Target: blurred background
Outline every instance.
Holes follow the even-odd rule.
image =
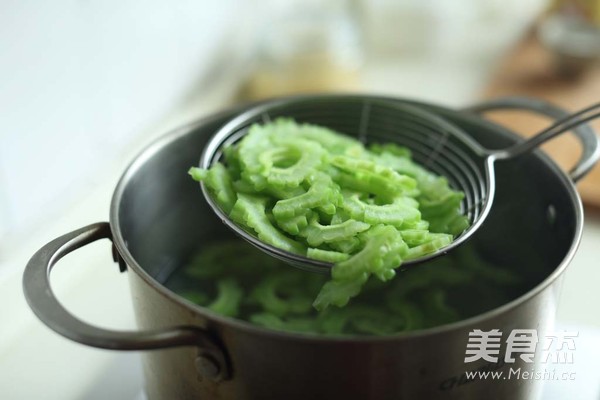
[[[10,398],[84,398],[134,398],[140,393],[139,370],[136,357],[86,348],[64,340],[43,327],[26,307],[19,283],[25,263],[37,248],[56,236],[89,223],[107,220],[111,194],[123,169],[143,147],[166,131],[237,103],[295,93],[320,92],[364,92],[412,98],[458,108],[503,95],[524,95],[544,98],[572,111],[600,100],[600,0],[302,0],[139,1],[59,0],[53,2],[4,0],[0,4],[0,170],[0,302],[0,398]],[[125,276],[117,276],[105,243],[68,257],[54,279],[58,295],[73,312],[94,323],[117,328],[134,328]],[[581,248],[567,276],[557,320],[568,327],[598,333],[600,325],[597,258],[600,239],[600,171],[598,167],[578,186],[586,206],[586,225]],[[542,118],[512,113],[497,113],[490,117],[524,135],[535,133],[550,122]],[[562,166],[570,167],[580,152],[571,138],[560,139],[545,147]]]

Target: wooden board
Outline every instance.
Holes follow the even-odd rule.
[[[502,62],[482,95],[483,99],[517,95],[542,98],[573,112],[600,100],[600,68],[598,64],[588,66],[579,75],[569,78],[562,77],[557,73],[556,60],[553,55],[540,44],[532,33],[522,41]],[[547,118],[536,117],[529,113],[501,111],[488,114],[489,118],[525,136],[532,135],[546,127],[550,122]],[[542,147],[565,169],[574,165],[580,154],[580,148],[576,139],[571,134],[555,139]],[[579,182],[578,188],[585,205],[600,209],[600,165],[597,165],[586,177]],[[597,132],[600,132],[600,120],[595,120],[592,124]]]

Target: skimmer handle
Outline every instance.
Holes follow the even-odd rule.
[[[535,149],[555,137],[572,130],[581,143],[583,151],[578,162],[569,172],[570,178],[576,182],[585,176],[592,168],[600,157],[600,142],[598,137],[587,121],[600,117],[600,102],[575,113],[570,113],[543,100],[518,97],[509,97],[489,101],[470,107],[466,110],[479,113],[493,110],[504,109],[529,110],[556,119],[555,123],[527,140],[518,143],[508,148],[494,153],[497,159],[511,158]]]

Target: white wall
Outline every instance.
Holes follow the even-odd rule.
[[[154,0],[135,1],[69,0],[44,1],[24,0],[3,0],[0,7],[0,238],[32,230],[46,216],[57,212],[80,192],[94,186],[103,167],[137,135],[157,121],[193,92],[203,90],[202,80],[215,56],[224,47],[224,39],[229,35],[240,0],[205,1],[179,0],[174,2]]]
[[[253,35],[273,33],[273,27],[260,21],[282,8],[305,3],[274,0],[52,0],[1,0],[0,5],[0,260],[3,252],[3,238],[26,234],[56,215],[82,192],[97,184],[103,167],[131,141],[193,95],[202,96],[207,84],[228,78],[240,80],[249,69],[243,62],[252,56]],[[517,16],[528,23],[530,14],[546,0],[534,0],[527,10],[502,7],[520,0],[464,0],[451,6],[442,0],[420,2],[388,0],[361,0],[366,33],[381,46],[402,44],[407,29],[414,27],[413,19],[429,27],[438,54],[442,49],[456,50],[454,44],[464,43],[461,26],[471,26],[475,23],[505,28],[507,21],[520,26]],[[392,47],[387,51],[402,55],[407,49]],[[220,77],[212,76],[228,68],[230,72]],[[315,4],[330,4],[316,0]],[[479,31],[496,32],[486,28]]]

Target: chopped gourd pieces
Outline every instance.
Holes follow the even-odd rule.
[[[235,280],[230,278],[219,281],[218,286],[218,293],[216,299],[206,307],[217,313],[228,316],[237,316],[243,293],[239,285]]]
[[[350,259],[350,255],[336,251],[308,248],[307,252],[312,256],[336,263],[336,274],[348,274],[352,279],[328,280],[327,276],[285,267],[283,262],[260,251],[241,239],[221,240],[202,243],[198,253],[172,275],[166,283],[169,288],[190,301],[221,315],[248,321],[262,327],[280,331],[328,335],[385,335],[427,328],[453,322],[504,304],[515,295],[514,288],[523,283],[522,278],[508,268],[490,264],[479,256],[469,245],[417,268],[406,271],[398,278],[384,282],[373,278],[363,286],[363,281],[369,273],[361,273],[341,263]],[[392,239],[395,234],[390,227],[380,226],[372,234],[360,233],[361,240],[368,240],[371,245],[360,253],[363,261],[369,252],[376,251],[375,245]],[[318,301],[336,305],[345,302],[356,291],[363,292],[343,308],[333,307],[318,311],[311,306],[318,292]],[[385,259],[376,267],[386,280],[385,272],[396,260]],[[421,232],[408,232],[408,236],[419,236]],[[402,246],[400,241],[391,244]],[[397,254],[394,250],[385,254]]]
[[[361,288],[372,276],[383,282],[391,280],[402,261],[418,258],[446,246],[469,225],[467,218],[461,214],[460,207],[464,194],[451,188],[447,181],[413,162],[408,149],[392,144],[373,144],[368,148],[355,139],[324,127],[295,122],[291,119],[281,118],[266,124],[253,124],[241,141],[224,149],[224,161],[215,163],[208,171],[192,167],[189,172],[193,179],[204,183],[220,208],[236,223],[262,241],[278,248],[317,260],[333,263],[330,281],[324,284],[312,306],[321,311],[332,305],[342,307],[361,292]],[[254,294],[258,301],[262,298],[276,299],[275,294],[266,286]],[[256,315],[254,320],[275,322],[264,315]],[[268,309],[277,318],[280,311]]]

